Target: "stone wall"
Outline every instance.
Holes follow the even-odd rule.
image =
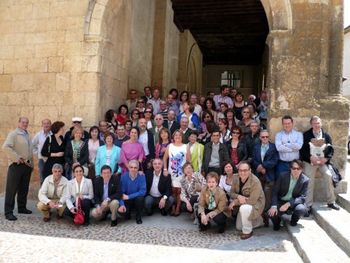
[[[128,87],[139,90],[139,91],[143,92],[143,87],[151,84],[152,57],[153,53],[153,40],[154,30],[155,8],[155,0],[133,0],[132,16],[131,45],[130,51]]]
[[[350,26],[348,26],[344,31],[344,40],[343,59],[343,77],[347,78],[348,79],[343,82],[343,90],[342,94],[348,98],[350,99]]]

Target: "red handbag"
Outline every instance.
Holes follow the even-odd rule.
[[[74,217],[74,222],[76,225],[80,225],[84,224],[85,220],[84,215],[84,213],[81,207],[81,202],[82,202],[81,198],[77,198],[77,202],[76,200],[77,206],[76,206],[77,208],[77,212]]]

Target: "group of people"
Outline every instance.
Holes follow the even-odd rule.
[[[294,227],[301,217],[309,215],[313,201],[315,176],[317,169],[325,177],[328,207],[337,210],[331,172],[327,168],[334,152],[328,148],[332,144],[331,137],[322,128],[321,118],[313,116],[310,121],[311,128],[303,133],[295,130],[293,118],[287,115],[282,118],[282,130],[276,134],[275,143],[271,142],[266,126],[268,97],[264,90],[258,98],[251,94],[246,102],[242,94],[227,86],[222,86],[220,94],[216,95],[210,92],[207,97],[200,97],[199,103],[196,94],[189,94],[186,90],[179,95],[177,89],[172,89],[163,101],[160,97],[160,88],[144,87],[144,96],[138,96],[137,90],[131,90],[127,101],[115,111],[107,110],[104,120],[99,121],[98,126],[92,126],[87,133],[83,128],[81,117],[72,117],[72,127],[66,132],[62,121],[52,122],[48,119],[42,120],[42,130],[31,139],[27,131],[29,119],[20,117],[17,129],[9,133],[3,147],[11,163],[8,170],[5,201],[5,215],[8,220],[17,220],[13,212],[17,193],[18,213],[31,214],[26,206],[28,190],[33,164],[33,154],[37,155],[41,185],[38,196],[39,200],[37,207],[43,214],[43,221],[48,222],[51,218],[51,210],[56,209],[58,218],[65,216],[74,218],[80,206],[84,214],[84,224],[88,226],[91,216],[99,220],[106,219],[111,213],[111,226],[117,226],[119,216],[130,220],[132,210],[136,211],[136,224],[142,224],[142,214],[152,215],[156,208],[163,215],[179,216],[181,212],[188,212],[192,218],[198,220],[199,229],[204,232],[214,221],[218,227],[218,232],[224,233],[228,217],[233,217],[243,240],[253,236],[253,228],[268,224],[271,218],[274,230],[279,230],[282,213],[292,214],[290,224]]]

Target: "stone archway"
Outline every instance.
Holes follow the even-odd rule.
[[[90,0],[87,12],[85,17],[84,34],[84,39],[86,46],[86,51],[94,55],[94,59],[97,60],[96,71],[99,75],[99,97],[97,102],[100,106],[98,116],[102,116],[107,109],[111,108],[113,109],[125,99],[128,87],[128,67],[130,50],[131,18],[132,2],[125,0]]]

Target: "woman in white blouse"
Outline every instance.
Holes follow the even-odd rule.
[[[219,187],[223,189],[225,193],[228,200],[229,201],[230,201],[229,194],[231,190],[231,188],[234,176],[235,176],[234,171],[234,167],[232,163],[230,162],[226,162],[224,165],[224,175],[221,175],[219,185]]]
[[[69,216],[73,218],[77,211],[77,201],[79,197],[81,200],[81,207],[84,213],[84,224],[85,226],[89,225],[90,215],[90,210],[92,206],[92,200],[94,195],[93,192],[93,188],[92,181],[89,179],[84,177],[83,173],[84,171],[82,166],[79,164],[73,167],[73,172],[74,178],[68,182],[65,195],[66,203],[65,215]]]

